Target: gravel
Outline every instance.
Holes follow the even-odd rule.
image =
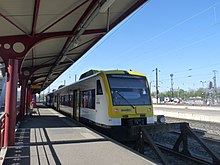
[[[219,157],[220,155],[220,123],[215,123],[199,121],[187,120],[172,118],[166,118],[166,122],[169,123],[187,122],[190,126],[195,132],[203,141],[210,149],[211,151],[215,152]],[[205,151],[197,141],[189,137],[188,142],[188,146],[189,150],[192,155],[204,160],[209,161],[211,162],[212,160],[211,156]],[[167,134],[163,134],[160,136],[153,136],[154,140],[155,141],[167,147],[171,148],[174,144],[179,135],[178,134],[170,133],[165,133]],[[172,162],[173,160],[169,158],[169,162]]]
[[[168,123],[172,123],[187,122],[193,130],[195,130],[197,135],[201,138],[202,138],[204,142],[212,151],[216,153],[220,156],[220,123],[213,123],[197,121],[187,120],[172,118],[166,118],[166,122]],[[197,141],[191,138],[188,138],[188,148],[192,156],[211,162],[212,162],[212,158],[211,157],[201,146]],[[151,136],[154,141],[155,142],[164,146],[168,148],[172,148],[174,145],[179,135],[178,133],[158,133]],[[167,152],[162,151],[169,164],[174,165],[178,164],[179,165],[191,164],[196,165],[196,163],[191,162],[187,160],[182,160],[182,159]],[[150,146],[145,146],[145,155],[153,159],[159,163],[160,163],[159,159]],[[182,145],[180,145],[181,149]],[[179,131],[178,129],[177,132]]]

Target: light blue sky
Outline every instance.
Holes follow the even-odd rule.
[[[66,81],[67,85],[73,82],[76,74],[78,79],[81,74],[91,69],[107,70],[112,69],[123,69],[127,70],[131,69],[145,74],[150,82],[152,82],[152,91],[154,91],[155,79],[155,68],[160,69],[159,76],[159,91],[165,91],[170,90],[170,74],[174,74],[174,89],[181,88],[186,90],[191,89],[197,89],[202,87],[201,81],[206,81],[205,87],[212,80],[214,75],[213,70],[217,70],[217,86],[219,86],[220,72],[220,0],[150,0],[133,14],[114,29],[99,42],[79,60],[57,79],[54,83],[50,85],[50,90],[55,89]],[[47,94],[48,89],[44,90]]]

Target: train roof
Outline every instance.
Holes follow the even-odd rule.
[[[80,83],[82,81],[86,79],[88,79],[96,76],[100,74],[106,74],[104,75],[111,74],[117,74],[132,75],[141,76],[145,76],[144,74],[130,70],[129,71],[121,70],[109,70],[105,71],[101,70],[90,70],[84,73],[80,76],[79,81],[72,83],[67,86],[64,86],[50,93],[55,93],[61,90],[64,90],[70,86],[74,84],[76,85]]]
[[[92,75],[98,72],[101,72],[98,70],[90,70],[86,72],[81,75],[79,79],[80,80],[84,78]]]
[[[93,75],[97,75],[97,73],[101,73],[101,72],[105,74],[127,74],[141,76],[145,76],[145,75],[138,72],[135,72],[131,70],[127,71],[123,70],[110,70],[106,71],[100,70],[90,70],[86,72],[81,75],[79,80],[84,79],[82,78],[86,78]]]
[[[140,76],[146,76],[144,74],[130,70],[129,71],[121,70],[111,70],[107,71],[103,71],[104,74],[126,74]]]

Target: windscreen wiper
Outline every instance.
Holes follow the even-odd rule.
[[[121,92],[115,91],[118,95],[122,98],[134,109],[135,109],[135,106],[130,103],[124,96],[119,93]]]

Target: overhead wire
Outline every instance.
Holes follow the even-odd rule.
[[[172,26],[166,30],[156,35],[145,41],[141,43],[140,43],[134,47],[131,48],[120,54],[125,54],[125,53],[136,49],[143,45],[160,37],[174,29],[179,26],[200,15],[208,11],[212,8],[220,4],[220,2],[218,2],[214,4],[201,11],[186,19]],[[91,51],[88,52],[88,53],[78,60],[76,64],[71,67],[72,68],[74,68],[87,58],[102,44],[109,38],[114,34],[133,17],[146,5],[145,3],[142,7],[137,10],[130,16],[124,21],[116,27],[115,28],[110,34],[106,36],[99,42],[93,47]],[[212,35],[211,35],[202,39],[195,41],[180,48],[175,49],[168,52],[166,53],[170,53],[171,51],[175,51],[183,49],[190,46],[204,41],[210,38],[220,35],[220,33]]]
[[[186,19],[172,26],[166,30],[158,34],[143,42],[137,45],[136,46],[129,49],[122,53],[120,54],[124,54],[127,52],[134,50],[147,43],[167,33],[177,27],[200,15],[208,11],[212,8],[220,4],[220,2],[217,2],[201,11]],[[75,68],[78,65],[84,60],[90,56],[88,55],[90,55],[98,48],[109,38],[114,34],[122,27],[142,9],[148,3],[146,3],[138,9],[130,16],[124,21],[117,26],[110,34],[106,36],[99,42],[95,45],[94,46],[89,52],[78,60],[71,68]],[[192,45],[198,43],[215,36],[220,35],[220,34],[217,34],[210,36],[203,39],[199,40],[180,48],[174,50],[170,50],[173,51],[180,50]],[[160,56],[162,55],[158,55],[157,57]],[[155,59],[156,56],[154,56]],[[169,51],[168,53],[170,53]],[[120,60],[119,62],[121,62]]]
[[[198,16],[208,11],[214,7],[220,4],[220,2],[217,2],[210,6],[195,14],[188,18],[184,19],[185,20],[178,22],[180,23],[177,23],[164,31],[163,31],[160,33],[156,35],[145,41],[140,43],[141,44],[136,44],[136,46],[131,48],[127,50],[122,54],[124,54],[131,51],[132,50],[134,50],[145,44],[158,38],[169,32],[179,26]],[[156,55],[158,56],[154,56],[154,58],[160,56],[162,55]],[[141,55],[139,55],[134,56],[137,57]],[[193,42],[192,44],[194,44]]]

